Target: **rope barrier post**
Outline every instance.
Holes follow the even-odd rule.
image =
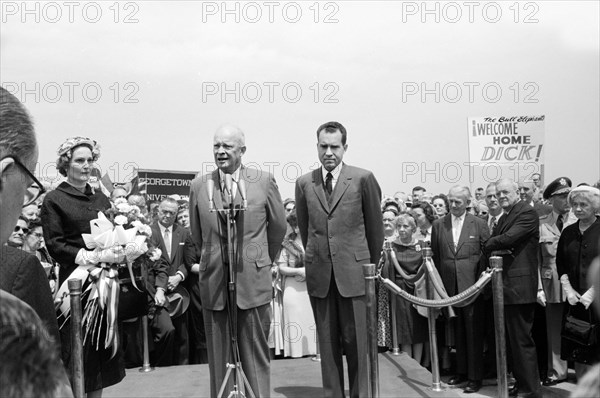
[[[507,365],[505,333],[504,302],[502,276],[503,264],[502,257],[496,256],[492,253],[492,257],[490,257],[490,265],[493,270],[492,279],[493,302],[494,316],[496,351],[498,397],[503,398],[508,398]]]
[[[437,392],[441,392],[445,390],[441,385],[439,367],[439,362],[437,344],[436,321],[436,312],[437,308],[428,308],[428,318],[429,336],[431,360],[432,382],[431,390]],[[432,300],[434,297],[431,275],[426,270],[425,274],[426,282],[426,289],[427,299]],[[422,249],[423,261],[431,261],[432,253],[431,248],[427,247]]]
[[[396,356],[400,355],[400,351],[398,342],[397,321],[396,316],[397,318],[396,310],[397,312],[397,299],[395,296],[390,294],[389,296],[390,305],[391,319],[392,349],[392,355]],[[386,288],[383,285],[382,288]]]
[[[377,317],[376,298],[375,285],[377,277],[375,264],[363,264],[363,273],[365,280],[366,309],[367,321],[367,334],[368,354],[369,358],[368,365],[368,379],[370,388],[369,393],[369,398],[379,398],[378,363],[377,336]]]
[[[83,362],[82,322],[82,308],[81,304],[82,282],[80,279],[68,279],[68,286],[70,297],[70,301],[71,343],[71,368],[73,373],[71,379],[74,398],[85,398]]]
[[[143,341],[143,364],[139,371],[145,373],[153,371],[155,369],[150,365],[149,356],[148,330],[148,316],[144,314],[141,318],[142,327]]]

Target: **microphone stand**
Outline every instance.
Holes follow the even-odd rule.
[[[236,269],[237,263],[234,251],[234,235],[236,228],[236,221],[235,219],[236,211],[247,211],[247,204],[245,190],[242,179],[238,184],[238,192],[242,199],[242,206],[236,209],[233,204],[231,184],[231,175],[226,173],[226,180],[227,202],[222,209],[215,209],[213,199],[214,182],[210,179],[208,184],[210,212],[216,212],[225,214],[227,227],[227,253],[229,268],[227,286],[229,299],[228,306],[228,314],[230,322],[230,340],[233,363],[226,363],[227,370],[217,395],[217,397],[221,398],[230,379],[233,375],[233,388],[227,396],[237,398],[246,397],[246,391],[249,397],[256,398],[253,392],[249,382],[242,368],[239,350],[238,339],[237,298],[237,290],[236,286],[237,278]]]

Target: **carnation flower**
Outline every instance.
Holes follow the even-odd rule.
[[[127,217],[122,215],[117,215],[114,220],[115,224],[119,225],[123,225],[127,223],[128,221]]]
[[[124,203],[122,203],[116,204],[116,209],[117,207],[118,212],[125,214],[129,213],[131,210],[131,206],[126,202]]]
[[[148,256],[151,261],[155,261],[159,260],[162,254],[162,252],[160,249],[156,248],[154,248],[154,249],[147,252]]]

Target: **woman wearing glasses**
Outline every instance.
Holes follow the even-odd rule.
[[[58,269],[55,268],[59,266],[51,257],[47,249],[44,244],[42,224],[41,219],[37,218],[30,221],[28,230],[25,234],[23,241],[22,250],[37,257],[40,261],[47,275],[52,293],[54,293],[56,288]]]
[[[59,279],[59,296],[62,296],[63,287],[69,277],[80,276],[85,281],[88,268],[110,257],[112,262],[121,262],[125,254],[120,251],[88,251],[81,235],[90,232],[90,221],[98,217],[98,212],[108,210],[111,206],[109,199],[99,190],[94,190],[88,183],[94,164],[100,154],[98,144],[89,138],[75,137],[67,140],[58,148],[57,170],[68,179],[46,195],[41,211],[44,237],[48,250],[53,258],[60,264]],[[112,351],[101,345],[97,349],[88,340],[84,346],[84,370],[85,388],[88,397],[101,396],[103,388],[120,382],[125,375],[124,366],[120,350],[111,359]],[[70,336],[70,318],[61,328],[62,353],[64,364],[70,364],[71,349]],[[107,332],[102,328],[99,333],[102,335]]]

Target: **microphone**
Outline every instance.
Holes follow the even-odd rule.
[[[246,189],[244,180],[240,178],[238,182],[237,181],[238,189],[238,193],[239,193],[242,200],[242,207],[245,211],[247,208]]]
[[[212,178],[213,177],[209,177],[207,181],[207,190],[209,202],[209,210],[210,212],[214,212],[215,210],[213,198],[214,190],[214,182]]]
[[[227,195],[229,204],[232,204],[232,183],[233,183],[231,174],[225,174],[225,188],[227,192]]]

